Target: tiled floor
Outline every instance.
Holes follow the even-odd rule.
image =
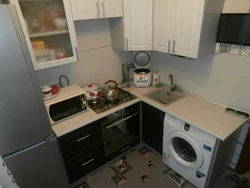
[[[179,186],[165,175],[162,173],[168,169],[169,169],[166,165],[162,163],[161,158],[153,153],[151,153],[145,157],[140,153],[137,150],[126,155],[125,163],[122,159],[119,159],[115,162],[100,171],[95,174],[85,182],[89,185],[79,186],[79,188],[118,188],[116,187],[123,188],[178,188]],[[250,188],[250,182],[246,178],[242,183],[226,175],[222,178],[221,178],[213,188]],[[191,183],[187,182],[181,187],[186,188],[196,188]]]
[[[114,171],[111,167],[107,167],[94,175],[87,182],[90,188],[117,188],[117,186],[113,180],[117,180],[117,178],[121,180],[121,185],[118,186],[121,188],[167,188],[165,187],[172,188],[179,188],[176,184],[166,176],[162,173],[168,169],[168,167],[162,163],[161,158],[152,153],[150,153],[146,158],[137,151],[128,154],[125,161],[129,164],[132,168],[121,176],[120,178],[118,173]],[[184,188],[194,188],[194,186],[187,182],[184,186]]]

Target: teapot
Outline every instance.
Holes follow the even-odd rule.
[[[116,100],[118,95],[118,90],[117,92],[118,86],[118,85],[116,81],[113,80],[109,80],[105,83],[106,89],[105,93],[108,100],[111,101],[111,102]],[[111,85],[106,85],[109,83],[114,83],[115,85],[115,87],[111,87]]]

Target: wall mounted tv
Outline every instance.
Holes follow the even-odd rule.
[[[220,19],[217,35],[217,42],[221,43],[234,44],[239,45],[250,46],[250,14],[221,14]]]

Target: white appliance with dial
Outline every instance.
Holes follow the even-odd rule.
[[[134,72],[133,77],[134,85],[137,87],[143,88],[148,87],[151,85],[152,79],[152,73],[150,69],[149,68],[151,64],[151,56],[150,52],[142,51],[137,51],[139,52],[134,52],[133,58],[134,60],[134,64],[136,68]]]
[[[192,125],[188,124],[181,120],[166,113],[164,121],[164,131],[163,152],[162,161],[176,172],[186,179],[197,187],[202,188],[206,187],[206,185],[209,175],[211,166],[215,152],[216,148],[217,138]]]

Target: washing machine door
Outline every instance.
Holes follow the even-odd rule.
[[[167,137],[167,146],[169,146],[170,153],[171,155],[177,162],[186,167],[188,167],[196,169],[200,168],[203,163],[203,155],[201,151],[201,150],[195,141],[189,136],[188,135],[181,132],[171,132]]]

